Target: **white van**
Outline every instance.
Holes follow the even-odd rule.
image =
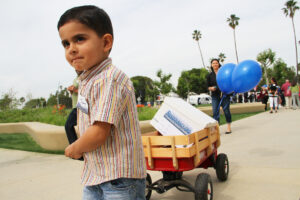
[[[189,103],[193,105],[209,104],[213,103],[212,102],[212,100],[210,96],[206,94],[202,94],[198,95],[194,95],[188,96],[187,101]]]

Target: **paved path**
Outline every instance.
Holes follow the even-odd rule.
[[[300,110],[290,110],[280,109],[279,113],[273,114],[266,112],[241,120],[237,121],[232,124],[233,133],[230,135],[225,135],[225,126],[221,126],[221,144],[219,151],[227,154],[230,162],[230,172],[228,181],[222,183],[218,182],[214,170],[212,169],[205,170],[201,169],[197,169],[184,173],[183,177],[191,183],[194,183],[196,176],[201,172],[206,172],[210,174],[212,178],[214,187],[214,200],[299,200],[300,194]],[[82,166],[81,162],[68,159],[60,155],[53,155],[10,150],[0,149],[0,200],[81,200],[82,188],[79,181]],[[161,195],[153,192],[151,200],[165,199],[184,200],[194,199],[193,193],[181,192],[173,189]],[[161,172],[149,172],[154,180],[161,178]]]

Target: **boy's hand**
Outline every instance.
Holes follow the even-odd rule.
[[[78,159],[82,157],[84,155],[81,153],[76,151],[76,149],[74,143],[72,143],[72,144],[68,146],[65,150],[65,156],[68,157],[75,159]]]
[[[89,152],[93,151],[99,147],[103,144],[104,144],[107,138],[110,134],[112,125],[108,123],[96,121],[93,125],[89,127],[83,135],[65,149],[65,156],[76,159],[80,158],[83,156],[83,152]]]
[[[67,90],[71,92],[73,92],[75,87],[72,85],[67,88]]]

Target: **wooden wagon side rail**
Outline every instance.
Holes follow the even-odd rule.
[[[150,139],[152,138],[148,137],[146,138],[147,142],[147,155],[145,152],[145,156],[146,154],[148,158],[148,163],[151,168],[153,168],[153,160],[151,150],[151,144]],[[145,148],[144,149],[145,151]]]
[[[172,159],[174,169],[178,170],[178,158],[187,158],[194,157],[194,163],[196,167],[201,161],[200,157],[200,153],[205,150],[206,151],[206,155],[210,155],[213,151],[212,147],[215,143],[216,149],[220,144],[219,126],[212,127],[206,128],[198,132],[189,135],[173,136],[158,136],[157,132],[153,132],[142,136],[142,140],[144,148],[145,157],[149,158],[148,159],[148,164],[152,170],[153,168],[153,158],[168,158]]]

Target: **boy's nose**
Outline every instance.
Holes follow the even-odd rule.
[[[72,54],[78,53],[77,52],[77,48],[75,44],[70,44],[69,53]]]

